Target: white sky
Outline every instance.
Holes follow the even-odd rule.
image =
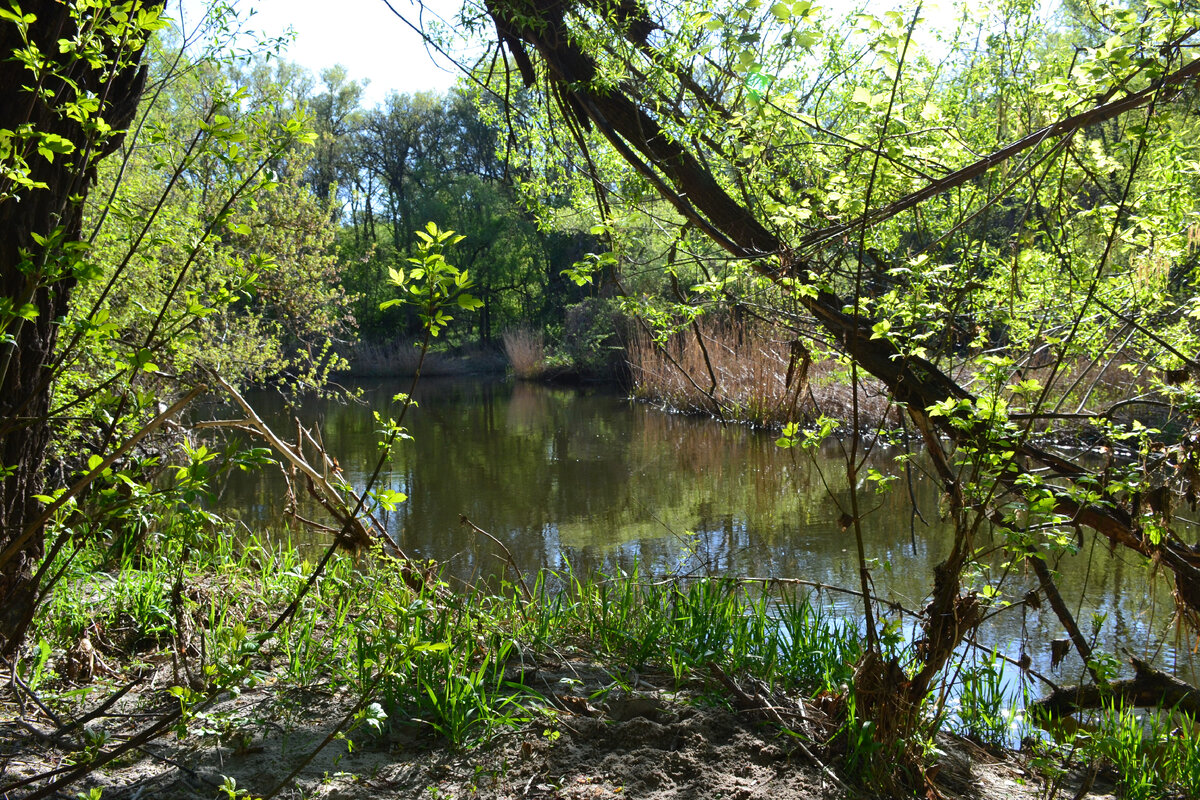
[[[369,79],[363,106],[375,106],[391,90],[408,93],[433,90],[444,91],[454,83],[458,74],[452,65],[439,57],[435,62],[420,36],[392,12],[383,0],[339,0],[335,2],[312,0],[240,0],[235,5],[243,17],[252,9],[246,27],[269,36],[283,35],[291,26],[296,35],[284,57],[305,67],[317,76],[322,69],[338,64],[346,66],[351,80]],[[451,24],[461,4],[460,0],[425,0],[426,16],[434,12]],[[390,0],[395,10],[417,25],[420,8],[414,0]],[[198,0],[183,0],[182,5],[191,20],[196,19],[204,4]]]
[[[363,100],[364,107],[376,106],[392,90],[407,93],[422,91],[444,91],[453,85],[459,74],[451,63],[432,52],[422,39],[397,13],[417,25],[423,12],[426,19],[440,17],[448,26],[453,24],[463,0],[424,0],[424,12],[415,0],[389,0],[391,8],[385,0],[232,0],[248,28],[269,36],[281,36],[291,28],[295,36],[284,58],[306,67],[316,78],[323,69],[339,63],[347,68],[350,80],[369,80]],[[167,8],[182,8],[194,24],[204,6],[204,0],[179,0]],[[826,0],[818,3],[829,11],[844,13],[861,4],[863,0]],[[925,20],[936,23],[939,14],[936,0],[926,0]],[[897,4],[899,0],[875,0],[867,6],[878,13]]]

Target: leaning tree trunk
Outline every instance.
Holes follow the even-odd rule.
[[[600,133],[689,223],[734,256],[750,260],[757,271],[790,291],[847,355],[886,386],[894,400],[904,405],[935,454],[942,452],[939,435],[992,452],[1010,451],[1011,468],[998,478],[1001,488],[1010,488],[1033,467],[1046,469],[1046,487],[1057,513],[1159,563],[1173,573],[1181,602],[1200,611],[1200,557],[1170,537],[1156,543],[1144,535],[1131,509],[1109,496],[1101,502],[1082,502],[1053,480],[1095,486],[1096,475],[1026,441],[990,441],[984,423],[962,429],[945,416],[933,418],[926,410],[949,400],[974,400],[973,394],[927,359],[905,353],[890,340],[873,334],[875,319],[847,312],[848,300],[812,285],[797,293],[790,287],[807,282],[810,265],[800,253],[891,217],[976,178],[1035,147],[1071,136],[1077,131],[1150,105],[1162,94],[1190,84],[1200,77],[1200,60],[1165,74],[1147,89],[1120,96],[1115,88],[1092,108],[1059,120],[849,224],[838,224],[786,243],[751,210],[728,193],[690,143],[672,137],[655,117],[672,109],[674,100],[642,95],[646,85],[628,81],[614,84],[602,71],[596,56],[571,34],[566,20],[571,5],[557,0],[486,0],[498,34],[528,85],[540,79],[533,58],[540,57],[545,81],[567,120]],[[937,567],[932,601],[926,611],[918,672],[910,679],[877,657],[869,664],[879,700],[902,712],[898,725],[914,722],[922,700],[966,631],[979,622],[980,610],[974,595],[961,593],[962,573],[970,547],[969,529],[961,529],[953,555]],[[657,53],[645,34],[655,28],[641,6],[617,4],[618,32],[628,46],[647,53],[657,67],[670,68],[680,87],[691,92],[695,107],[725,114],[685,69],[676,70]],[[949,469],[938,469],[949,493],[957,491],[956,478]]]
[[[58,328],[67,309],[74,283],[72,245],[80,241],[84,200],[95,179],[95,162],[121,145],[121,132],[133,118],[145,81],[145,68],[139,65],[145,31],[110,18],[105,4],[81,17],[72,4],[54,0],[27,0],[21,7],[25,22],[0,21],[0,132],[11,134],[15,153],[4,159],[0,183],[0,293],[0,326],[4,327],[0,344],[0,654],[10,656],[19,648],[32,617],[37,589],[33,576],[43,552],[42,504],[35,497],[44,492],[44,460],[53,422],[50,418],[51,374]],[[101,55],[91,60],[60,50],[59,42],[76,39],[97,41]],[[40,76],[13,55],[35,50],[43,61]],[[79,98],[99,99],[99,107],[89,112]],[[162,3],[134,3],[132,11],[160,7]],[[11,309],[26,309],[24,314],[4,313]]]

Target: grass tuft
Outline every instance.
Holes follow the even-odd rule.
[[[528,328],[520,328],[503,333],[503,347],[515,376],[521,379],[536,379],[545,373],[547,364],[544,349],[544,341],[542,333]]]

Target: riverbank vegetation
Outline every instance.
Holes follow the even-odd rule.
[[[252,751],[265,729],[324,731],[251,790],[255,797],[286,791],[320,752],[421,741],[460,750],[521,731],[520,759],[595,720],[687,726],[701,707],[726,706],[790,736],[785,756],[809,769],[807,790],[938,795],[950,729],[997,748],[1027,733],[1023,756],[1041,792],[1085,795],[1099,774],[1132,798],[1200,792],[1194,676],[1165,674],[1154,660],[1169,642],[1126,640],[1127,653],[1097,646],[1106,619],[1080,620],[1051,566],[1100,546],[1120,553],[1149,584],[1169,583],[1177,651],[1194,650],[1200,613],[1200,565],[1191,515],[1198,495],[1195,118],[1199,17],[1185,4],[960,5],[937,27],[916,6],[842,16],[807,3],[496,3],[465,11],[461,31],[489,43],[473,88],[361,106],[361,88],[334,67],[315,80],[277,58],[277,43],[241,44],[231,9],[215,3],[197,28],[173,29],[155,2],[32,3],[0,10],[0,649],[7,686],[2,794],[16,798],[108,790],[99,782],[148,757],[233,798],[248,791],[186,766],[196,752],[157,750],[168,732],[223,759]],[[718,417],[779,424],[778,447],[801,454],[841,427],[842,476],[820,475],[858,576],[854,587],[675,576],[547,574],[504,554],[512,583],[491,588],[443,583],[438,566],[409,559],[377,521],[421,488],[381,481],[394,448],[407,445],[412,388],[375,411],[381,449],[374,470],[350,480],[312,420],[281,436],[243,398],[246,385],[325,393],[348,367],[420,374],[455,369],[463,347],[494,353],[502,340],[525,377],[629,374],[636,392]],[[873,576],[888,563],[863,545],[870,498],[916,468],[938,480],[953,544],[909,613],[875,597]],[[1065,636],[1035,646],[1078,661],[1078,682],[1027,706],[1055,719],[1052,736],[1016,727],[996,664],[971,645],[989,615],[1046,604]],[[314,553],[232,529],[210,509],[221,479],[258,468],[283,468],[290,522],[329,541]],[[853,624],[828,617],[802,590],[851,592],[862,617]],[[891,473],[867,465],[885,427],[924,447],[900,454]],[[314,696],[324,704],[316,719],[296,708]],[[1084,439],[1088,456],[1059,445]]]
[[[689,412],[780,428],[796,421],[813,422],[821,418],[849,420],[853,415],[856,392],[847,366],[829,358],[816,363],[782,330],[771,330],[744,323],[702,321],[689,331],[674,334],[661,343],[643,330],[633,332],[626,350],[632,376],[634,396]],[[897,415],[880,383],[860,380],[857,397],[859,413],[867,429],[887,429],[899,423]]]
[[[289,768],[307,795],[331,786],[356,797],[354,774],[399,760],[417,775],[395,785],[380,781],[373,790],[422,792],[463,779],[457,767],[439,772],[418,760],[443,748],[471,752],[510,737],[544,751],[595,719],[633,734],[639,723],[664,731],[685,722],[738,716],[768,725],[756,747],[770,749],[775,726],[802,735],[788,770],[832,791],[871,783],[869,764],[878,754],[852,681],[865,644],[857,624],[822,613],[814,586],[803,580],[752,581],[543,572],[488,586],[443,582],[431,564],[423,573],[379,550],[368,558],[334,555],[318,585],[303,591],[317,552],[284,540],[266,541],[225,526],[200,541],[186,528],[163,529],[134,553],[117,554],[95,542],[53,563],[60,585],[30,630],[31,655],[10,679],[17,718],[4,723],[10,797],[35,792],[52,762],[71,762],[85,797],[134,784],[152,796],[216,796],[222,786],[267,795]],[[961,762],[940,786],[955,793],[982,776],[1007,780],[1038,762],[1055,768],[1041,777],[1077,791],[1086,780],[1116,781],[1129,797],[1159,797],[1196,784],[1196,733],[1179,733],[1186,720],[1166,712],[1147,721],[1121,713],[1101,718],[1101,727],[1069,748],[1041,738],[1015,697],[1005,694],[998,666],[986,650],[966,657],[948,692],[932,699],[928,712],[943,718],[945,731],[922,746],[952,751]],[[526,781],[531,755],[517,745],[512,762],[468,778],[507,788]],[[148,748],[131,744],[142,719],[162,718],[177,736]],[[596,781],[625,780],[654,797],[654,769],[643,764],[643,772],[596,769]],[[1025,734],[1038,740],[1023,762],[999,762],[978,748],[1005,748]],[[104,770],[86,770],[88,761],[106,752],[114,757]],[[676,750],[701,762],[721,760],[688,753],[695,743]],[[886,646],[898,656],[905,643],[892,636]]]

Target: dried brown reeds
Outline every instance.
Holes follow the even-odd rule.
[[[771,426],[814,419],[822,414],[849,422],[852,417],[855,389],[845,368],[832,359],[813,360],[806,346],[778,331],[734,322],[706,322],[672,337],[662,346],[643,331],[634,332],[627,345],[627,356],[632,372],[635,396],[661,401],[682,411],[704,413]],[[862,428],[878,426],[896,415],[880,385],[861,380],[858,387],[859,423]]]
[[[347,356],[350,367],[350,374],[356,377],[392,377],[413,375],[419,366],[423,377],[457,377],[474,374],[488,374],[502,372],[504,368],[501,357],[495,349],[484,346],[460,347],[451,352],[428,352],[422,362],[420,348],[411,342],[397,341],[381,342],[359,342]]]
[[[437,353],[427,353],[422,364],[421,357],[421,350],[410,342],[386,341],[384,342],[358,342],[348,356],[351,374],[357,377],[384,377],[413,375],[420,364],[423,375],[440,374],[443,358]]]
[[[539,331],[534,331],[528,328],[519,328],[503,333],[503,348],[516,377],[522,379],[535,379],[542,376],[546,370],[543,334]]]

